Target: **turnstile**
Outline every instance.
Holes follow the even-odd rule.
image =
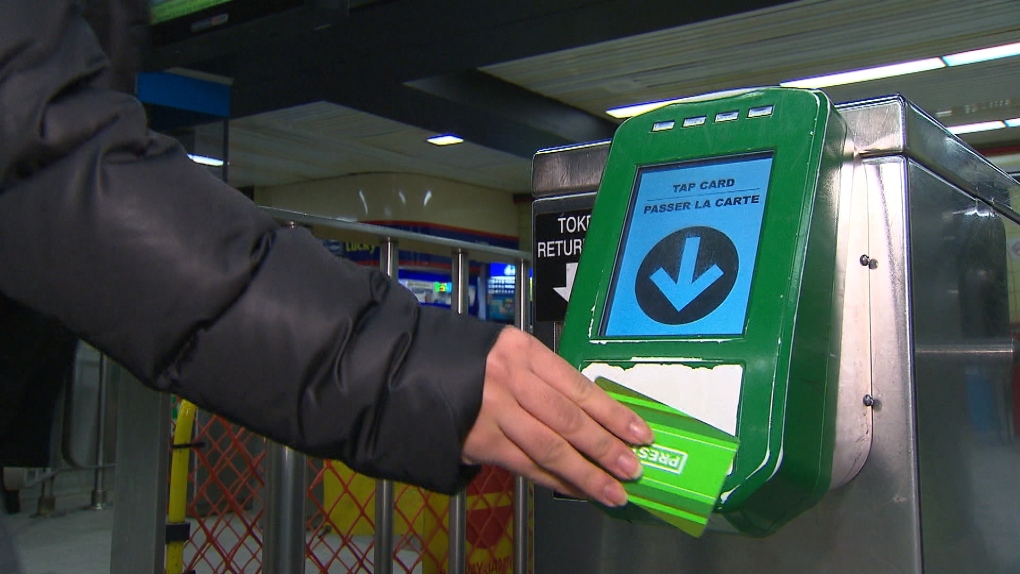
[[[872,392],[860,398],[872,407],[872,447],[860,475],[769,537],[753,538],[717,530],[695,540],[672,528],[630,523],[608,517],[592,505],[535,488],[535,573],[779,573],[1003,573],[1020,571],[1020,491],[1014,486],[1020,476],[1020,447],[1017,442],[1020,389],[1015,387],[1013,332],[1020,329],[1020,216],[1009,206],[1020,199],[1020,186],[903,98],[890,97],[839,106],[852,132],[860,161],[854,183],[868,191],[868,249],[846,263],[872,268],[867,308],[847,309],[869,323]],[[555,349],[589,214],[606,156],[607,142],[540,152],[534,161],[534,334]]]

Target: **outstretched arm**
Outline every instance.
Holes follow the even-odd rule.
[[[451,493],[473,475],[472,463],[492,462],[569,492],[584,493],[611,504],[622,501],[618,482],[587,460],[593,460],[621,479],[632,475],[633,460],[622,441],[643,442],[645,434],[634,415],[613,402],[528,335],[432,308],[420,308],[411,294],[381,273],[334,258],[304,230],[282,229],[249,201],[190,161],[176,142],[147,130],[143,108],[134,98],[110,89],[109,62],[71,0],[3,0],[0,4],[0,294],[59,321],[157,389],[173,392],[270,438],[316,456],[341,459],[358,471]]]

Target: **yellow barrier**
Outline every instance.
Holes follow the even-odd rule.
[[[167,525],[186,524],[186,513],[189,466],[191,452],[189,448],[173,448],[171,463]],[[197,408],[190,402],[181,400],[177,417],[173,445],[188,445],[192,439],[193,425]],[[186,541],[167,542],[164,574],[183,574],[184,565],[183,554]]]

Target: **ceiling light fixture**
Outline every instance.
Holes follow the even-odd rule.
[[[1013,43],[1004,45],[969,51],[943,56],[942,59],[948,66],[956,66],[981,62],[1020,55],[1020,43]]]
[[[882,66],[824,75],[794,80],[780,83],[782,87],[807,88],[819,88],[867,81],[932,70],[946,67],[945,63],[939,58],[926,58],[928,59],[917,60]]]
[[[606,109],[606,113],[612,117],[619,119],[624,119],[635,116],[675,103],[682,101],[684,99],[673,99],[635,104]]]
[[[862,82],[939,69],[949,66],[957,66],[1016,56],[1020,56],[1020,42],[1019,42],[942,56],[862,69],[817,76],[781,82],[779,86],[797,88],[820,88]],[[687,98],[681,98],[633,104],[606,109],[606,113],[614,118],[623,119],[638,115],[674,103],[683,101]],[[1019,127],[1014,124],[1008,127]]]
[[[207,156],[200,155],[194,154],[188,154],[189,158],[196,163],[203,165],[214,167],[219,167],[223,166],[224,162],[220,159]]]
[[[986,122],[982,122],[952,126],[947,126],[947,129],[952,133],[957,135],[1001,129],[1006,128],[1006,123],[1002,121],[988,121]]]
[[[1004,120],[1007,127],[1013,128],[1014,127],[1020,127],[1020,117],[1016,118],[1008,119]]]
[[[573,150],[599,146],[609,144],[611,140],[601,140],[576,144],[568,144],[560,146],[556,146],[548,148],[544,148],[537,151],[536,154],[543,154]]]
[[[427,138],[426,142],[439,146],[444,146],[462,143],[464,140],[456,135],[450,134],[442,134]]]
[[[742,94],[754,90],[754,88],[738,88],[713,92],[673,99],[641,103],[613,108],[606,110],[607,114],[615,118],[624,119],[645,113],[674,103],[706,101],[723,97]]]

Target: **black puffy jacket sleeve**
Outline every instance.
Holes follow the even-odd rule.
[[[153,387],[179,395],[267,437],[315,456],[341,459],[359,471],[451,493],[472,474],[461,462],[461,446],[479,411],[486,356],[500,328],[433,308],[420,308],[412,295],[380,273],[334,258],[306,231],[281,228],[240,194],[192,163],[175,141],[147,131],[143,108],[134,98],[109,89],[108,62],[91,30],[69,0],[3,0],[0,4],[0,294],[54,317]]]

